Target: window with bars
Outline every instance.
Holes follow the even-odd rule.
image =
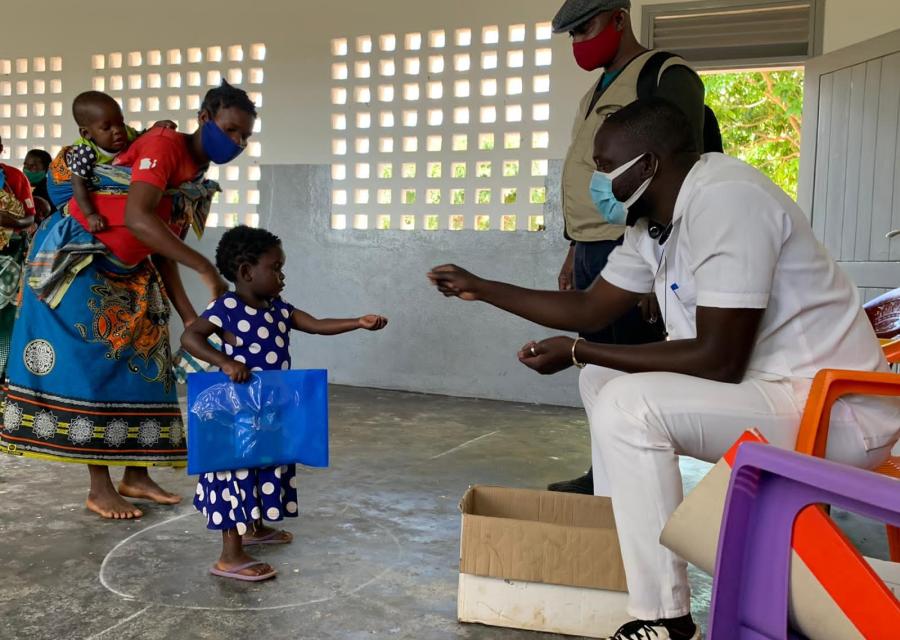
[[[551,34],[549,23],[532,24],[488,25],[479,28],[439,29],[414,33],[369,35],[336,38],[331,41],[333,190],[331,227],[335,229],[514,230],[542,230],[549,145]]]
[[[258,109],[263,106],[264,65],[266,57],[266,45],[261,43],[253,43],[140,51],[99,53],[92,56],[93,89],[108,93],[120,102],[127,122],[136,129],[141,130],[160,120],[172,120],[178,125],[178,130],[190,133],[196,130],[198,111],[205,93],[225,80],[246,90]],[[255,121],[254,134],[243,154],[225,167],[212,165],[206,176],[221,183],[222,191],[215,198],[206,226],[258,225],[260,161],[263,147],[257,136],[262,130],[262,115]]]
[[[61,56],[39,56],[30,58],[0,59],[0,134],[5,148],[0,158],[13,164],[20,165],[28,150],[37,148],[46,150],[55,156],[63,146],[62,129],[64,106],[62,100],[62,79],[63,61]]]

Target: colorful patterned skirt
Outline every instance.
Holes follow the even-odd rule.
[[[60,461],[103,465],[184,466],[186,458],[183,423],[177,399],[168,328],[170,308],[160,277],[148,258],[135,266],[124,265],[109,255],[97,255],[76,274],[55,309],[39,299],[29,285],[24,287],[19,319],[14,328],[7,371],[9,384],[0,437],[0,449],[15,454]],[[67,220],[57,213],[46,220],[36,234],[30,261],[50,228]],[[26,280],[31,265],[26,262]]]

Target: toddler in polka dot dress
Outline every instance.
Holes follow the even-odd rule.
[[[188,327],[182,337],[182,346],[193,356],[217,366],[235,382],[248,382],[252,371],[290,369],[289,341],[291,329],[313,334],[334,335],[359,329],[380,330],[388,323],[386,318],[376,315],[345,319],[318,319],[282,300],[285,256],[279,238],[266,230],[240,226],[225,232],[217,248],[216,264],[223,276],[235,285],[235,289],[214,300],[200,317]],[[272,467],[223,471],[200,475],[193,505],[206,516],[208,529],[222,530],[223,545],[220,557],[210,570],[214,575],[246,581],[258,581],[275,577],[276,569],[246,554],[245,546],[290,543],[293,537],[289,532],[269,527],[264,521],[277,522],[286,517],[296,517],[298,510],[295,468],[292,464]],[[214,332],[222,339],[224,351],[217,351],[207,341]]]

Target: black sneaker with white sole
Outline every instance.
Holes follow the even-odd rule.
[[[699,626],[695,625],[689,615],[685,617],[671,620],[659,620],[655,621],[635,620],[622,625],[615,634],[607,638],[607,640],[702,640],[702,634]]]

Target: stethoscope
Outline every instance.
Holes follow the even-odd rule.
[[[663,245],[668,239],[671,234],[673,227],[673,223],[670,222],[669,224],[664,226],[660,224],[650,221],[648,227],[648,234],[652,239],[656,239],[660,245]]]
[[[663,303],[663,333],[665,340],[669,341],[669,335],[667,329],[668,276],[667,271],[666,247],[664,247],[661,252],[656,272],[657,277],[661,268],[664,272]],[[663,247],[669,238],[672,232],[674,223],[672,221],[667,225],[663,225],[650,221],[648,227],[648,234],[652,239],[657,240],[660,246]]]

